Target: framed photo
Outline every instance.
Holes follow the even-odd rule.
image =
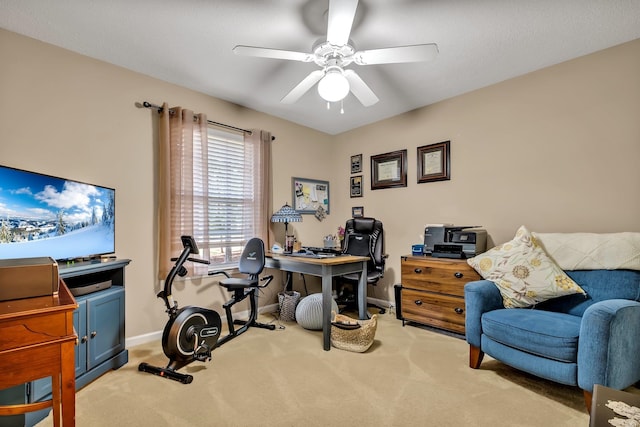
[[[352,207],[352,216],[353,218],[357,218],[364,217],[364,208],[361,206],[357,207]]]
[[[362,192],[362,175],[358,175],[350,178],[350,197],[353,198],[358,197],[362,197],[363,193]]]
[[[358,154],[358,155],[351,156],[350,165],[351,163],[351,174],[362,172],[362,154]]]
[[[421,183],[446,180],[450,180],[450,141],[445,141],[439,143],[417,147],[417,169],[418,177],[417,182]]]
[[[292,179],[292,194],[293,208],[301,214],[315,214],[320,211],[323,214],[329,214],[329,182],[325,181],[294,177]],[[320,206],[323,209],[319,210]]]
[[[407,149],[371,156],[371,190],[398,187],[407,187]]]

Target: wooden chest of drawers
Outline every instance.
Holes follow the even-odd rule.
[[[461,334],[465,334],[465,316],[464,285],[468,282],[482,279],[467,263],[466,260],[425,257],[427,256],[402,256],[401,261],[401,271],[400,306],[399,311],[403,323],[409,321],[439,328]]]

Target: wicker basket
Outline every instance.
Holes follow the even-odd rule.
[[[377,313],[367,320],[356,320],[346,316],[332,312],[333,319],[331,329],[331,343],[333,347],[344,350],[355,352],[364,352],[368,350],[373,343],[377,327]],[[354,329],[336,326],[337,322],[349,325],[360,325]]]
[[[280,316],[280,320],[285,321],[295,321],[295,316],[296,308],[300,299],[300,293],[296,291],[285,291],[278,294]]]

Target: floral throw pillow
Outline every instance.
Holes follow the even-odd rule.
[[[500,290],[505,308],[529,307],[550,299],[566,295],[580,293],[586,295],[585,291],[578,285],[551,259],[525,226],[521,226],[512,240],[496,247],[467,261],[484,279],[493,281]]]

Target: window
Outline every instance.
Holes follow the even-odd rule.
[[[255,235],[254,215],[256,199],[254,190],[256,178],[253,173],[253,145],[245,141],[244,134],[231,132],[208,126],[207,145],[203,148],[201,139],[194,139],[194,153],[203,153],[194,155],[193,164],[193,185],[194,191],[193,224],[196,240],[203,249],[208,249],[210,262],[217,268],[236,265],[246,242]]]

